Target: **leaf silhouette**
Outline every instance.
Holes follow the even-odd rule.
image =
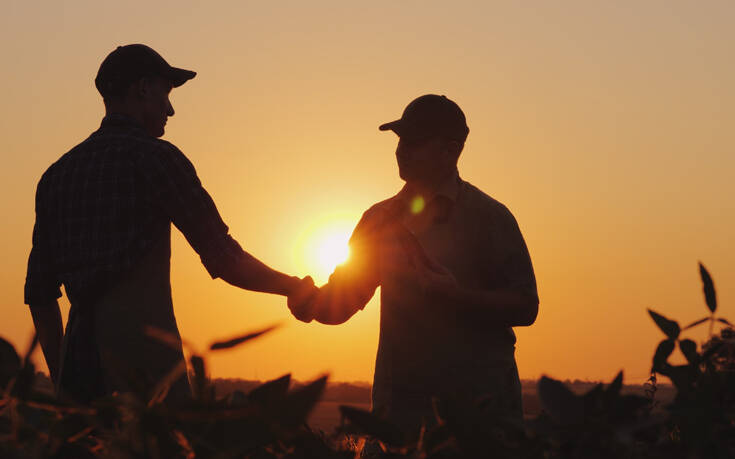
[[[15,377],[14,383],[11,383],[12,386],[11,393],[22,400],[26,400],[30,397],[32,390],[33,382],[35,378],[35,366],[31,361],[31,356],[39,343],[38,334],[34,333],[31,343],[25,354],[20,370]]]
[[[241,336],[224,341],[219,341],[212,344],[209,349],[214,351],[215,350],[228,349],[236,346],[245,342],[259,337],[279,327],[281,325],[274,325],[258,331],[249,333]]]
[[[653,371],[658,371],[660,372],[669,357],[673,351],[675,347],[675,341],[672,339],[668,339],[660,342],[655,352],[653,359]]]
[[[183,347],[193,352],[192,347],[189,343],[182,339],[178,334],[150,325],[146,325],[143,330],[146,335],[176,351],[180,350]]]
[[[717,318],[716,320],[731,327],[733,327],[733,324],[732,324],[727,320],[723,318]]]
[[[202,357],[195,355],[191,355],[190,361],[193,372],[192,387],[196,399],[203,401],[208,398],[206,391],[207,384],[206,369],[204,360]]]
[[[148,403],[149,407],[162,402],[168,394],[170,387],[182,376],[186,374],[186,361],[181,360],[161,379],[155,385]]]
[[[689,363],[694,364],[699,361],[699,355],[697,352],[697,347],[695,342],[689,339],[686,339],[679,342],[679,346],[681,351],[684,355]]]
[[[711,317],[707,317],[700,319],[688,325],[681,330],[683,331],[692,328],[705,322],[711,319],[709,318]]]
[[[327,376],[324,376],[312,382],[291,392],[286,398],[281,406],[274,406],[274,415],[281,426],[287,428],[295,428],[303,424],[311,411],[319,400],[326,386]]]
[[[9,342],[2,338],[0,338],[0,390],[4,389],[8,383],[21,369],[21,361],[14,347]]]
[[[291,374],[287,374],[279,378],[265,383],[252,390],[248,395],[248,400],[266,405],[271,404],[277,401],[282,401],[286,395],[291,381]]]
[[[622,388],[623,382],[623,371],[621,370],[607,388],[607,394],[618,394]]]
[[[543,376],[538,383],[538,393],[544,407],[553,418],[562,424],[568,425],[581,423],[583,419],[583,403],[581,398],[576,395],[561,382],[545,376]]]
[[[339,409],[343,418],[347,420],[362,433],[373,437],[387,444],[394,445],[401,445],[404,441],[403,433],[396,426],[389,422],[368,411],[349,406],[341,405]]]
[[[668,337],[673,340],[677,339],[680,333],[680,328],[677,322],[670,320],[650,309],[648,309],[649,314],[657,325],[666,335]]]
[[[707,306],[709,310],[713,313],[716,311],[717,306],[716,293],[713,282],[710,275],[704,265],[700,262],[699,264],[700,274],[703,284],[703,289]]]

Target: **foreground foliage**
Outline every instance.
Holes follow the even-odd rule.
[[[622,394],[623,374],[619,373],[609,385],[599,384],[585,394],[577,395],[560,382],[543,376],[537,386],[545,411],[520,429],[491,414],[492,400],[480,400],[470,403],[453,400],[436,401],[436,422],[409,437],[388,422],[367,411],[342,406],[343,425],[331,435],[311,431],[304,421],[325,390],[326,376],[293,389],[288,375],[264,384],[247,393],[236,391],[223,398],[215,398],[214,386],[207,377],[204,353],[192,352],[190,362],[193,399],[177,406],[164,402],[169,384],[186,368],[173,368],[171,376],[152,389],[106,397],[85,407],[62,401],[34,386],[35,369],[29,357],[37,345],[35,338],[22,359],[11,344],[0,338],[0,458],[83,458],[106,457],[133,458],[237,458],[358,458],[363,444],[379,453],[374,457],[457,458],[491,457],[506,458],[735,458],[735,334],[729,321],[717,315],[716,291],[708,271],[700,264],[700,270],[708,316],[682,328],[677,322],[649,309],[650,316],[665,336],[654,352],[647,396]],[[668,378],[677,390],[673,402],[662,407],[655,398],[657,375]],[[222,351],[259,337],[270,328],[210,345],[209,353]],[[710,339],[700,347],[681,332],[708,323]],[[678,346],[686,363],[676,366],[668,361]],[[164,343],[175,339],[153,328],[147,332]],[[725,327],[715,334],[715,326]]]

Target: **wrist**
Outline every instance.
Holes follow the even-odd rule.
[[[301,279],[296,276],[287,276],[285,280],[284,285],[285,293],[284,291],[285,296],[290,296],[296,292],[299,288],[301,283]]]

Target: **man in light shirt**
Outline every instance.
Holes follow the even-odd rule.
[[[506,207],[461,178],[458,173],[457,162],[469,132],[464,114],[457,104],[444,96],[424,95],[411,102],[398,120],[381,125],[379,130],[393,130],[399,138],[396,154],[400,177],[407,183],[398,194],[367,209],[354,230],[350,242],[351,255],[349,261],[335,270],[313,301],[289,301],[292,314],[306,322],[313,320],[332,325],[343,323],[368,303],[377,287],[381,287],[380,332],[373,387],[373,410],[385,416],[410,434],[416,435],[422,422],[433,422],[432,398],[446,399],[458,396],[474,399],[483,397],[491,412],[516,425],[522,422],[521,389],[514,354],[516,337],[511,327],[532,325],[538,314],[538,298],[535,277],[527,248],[515,219]]]

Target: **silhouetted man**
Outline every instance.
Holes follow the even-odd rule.
[[[50,372],[61,393],[83,402],[116,391],[147,391],[183,360],[181,345],[170,347],[146,336],[145,326],[153,326],[179,338],[172,306],[170,279],[170,229],[173,222],[195,249],[212,278],[220,278],[240,288],[283,295],[304,294],[315,288],[309,277],[303,280],[275,271],[244,251],[229,234],[209,194],[202,186],[189,159],[171,143],[161,140],[168,117],[175,115],[168,93],[196,76],[193,71],[172,67],[153,49],[139,44],[118,47],[103,60],[95,80],[107,111],[100,128],[50,166],[38,184],[36,198],[36,219],[25,287],[25,302],[29,305]],[[58,302],[62,283],[72,306],[62,344],[62,324]],[[184,397],[190,392],[184,375],[174,383],[168,395]]]
[[[400,177],[407,183],[397,195],[368,209],[356,227],[350,240],[351,255],[347,263],[337,268],[312,302],[289,302],[292,313],[303,321],[315,320],[327,324],[341,324],[364,307],[379,285],[381,289],[380,334],[373,389],[373,409],[415,435],[423,419],[433,421],[431,396],[468,399],[485,396],[488,412],[514,424],[522,423],[521,390],[514,355],[515,335],[510,327],[531,325],[537,316],[538,300],[535,278],[528,251],[515,219],[506,207],[458,177],[457,162],[469,131],[463,112],[455,103],[444,96],[424,95],[409,103],[400,119],[380,126],[380,130],[393,130],[399,137],[396,155]]]

